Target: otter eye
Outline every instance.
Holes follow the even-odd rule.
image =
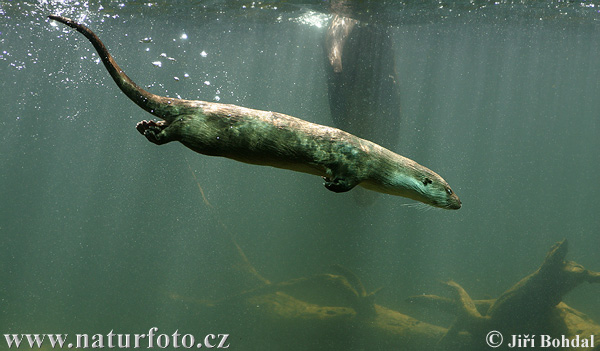
[[[432,180],[428,179],[430,178],[425,178],[422,182],[426,187],[428,184],[432,184]]]
[[[448,195],[452,195],[453,193],[453,191],[449,188],[446,189],[446,190],[448,194]]]

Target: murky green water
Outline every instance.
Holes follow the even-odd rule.
[[[201,301],[238,293],[241,287],[228,268],[234,258],[225,247],[233,235],[253,266],[266,278],[275,282],[326,272],[335,263],[355,271],[369,291],[381,287],[376,303],[446,327],[452,319],[405,304],[407,296],[425,293],[445,294],[438,281],[454,278],[475,298],[498,295],[538,267],[553,242],[569,239],[569,258],[592,270],[600,270],[599,247],[600,98],[600,14],[594,4],[539,1],[530,3],[444,2],[384,5],[377,19],[392,37],[402,108],[397,120],[373,125],[398,131],[393,150],[439,172],[460,196],[464,207],[457,211],[419,210],[407,199],[379,194],[369,206],[359,205],[353,193],[335,194],[325,190],[319,177],[196,154],[176,142],[158,148],[135,131],[136,122],[152,117],[130,102],[115,86],[90,45],[79,33],[48,21],[46,15],[56,13],[82,21],[99,35],[129,77],[155,94],[233,104],[280,112],[325,125],[332,125],[322,44],[330,14],[322,2],[197,2],[44,2],[0,1],[0,277],[0,332],[5,333],[107,333],[111,331],[142,333],[155,326],[168,333],[231,333],[231,349],[278,349],[314,337],[306,334],[295,340],[236,340],[236,328],[261,329],[261,321],[237,327],[243,316],[199,313]],[[581,285],[564,301],[600,322],[599,286]],[[212,330],[232,323],[231,330]]]

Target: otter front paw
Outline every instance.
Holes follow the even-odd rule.
[[[326,177],[322,177],[325,181],[324,186],[329,190],[337,193],[346,192],[350,190],[355,187],[356,184],[350,182],[346,179],[342,178],[336,178],[330,179]]]
[[[148,121],[144,120],[137,123],[136,128],[140,133],[146,137],[149,141],[158,145],[164,144],[169,141],[164,131],[167,126],[165,122],[161,121]]]

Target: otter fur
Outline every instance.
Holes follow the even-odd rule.
[[[68,18],[52,15],[50,19],[60,22],[79,31],[92,43],[109,73],[123,93],[144,110],[161,119],[161,121],[142,121],[137,124],[137,130],[151,142],[160,145],[177,140],[194,151],[205,155],[225,157],[250,164],[265,165],[317,175],[325,178],[325,188],[335,192],[346,192],[358,185],[378,192],[401,196],[445,209],[457,209],[461,207],[461,201],[446,182],[439,175],[425,167],[376,144],[338,129],[309,122],[280,113],[256,110],[232,105],[159,96],[146,91],[134,83],[117,64],[102,42],[89,28]]]

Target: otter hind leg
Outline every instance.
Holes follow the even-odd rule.
[[[163,121],[148,121],[144,120],[137,123],[136,128],[139,132],[143,135],[151,142],[155,144],[160,145],[167,143],[173,140],[167,131],[168,125]]]
[[[335,178],[322,177],[325,181],[324,186],[329,190],[337,193],[346,192],[354,188],[358,183],[352,179],[348,178],[334,177]]]

